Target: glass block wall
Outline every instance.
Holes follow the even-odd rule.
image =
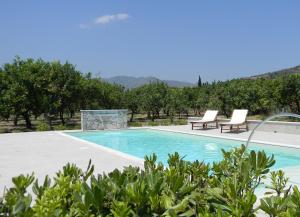
[[[86,130],[94,130],[113,129],[119,129],[126,128],[127,126],[127,116],[128,110],[126,109],[120,109],[118,110],[81,110],[81,127],[83,131]]]

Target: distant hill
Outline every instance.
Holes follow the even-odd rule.
[[[299,73],[300,75],[300,65],[297,66],[285,69],[279,70],[278,71],[270,72],[262,74],[249,77],[250,79],[263,78],[273,78],[277,76],[293,74],[297,74]]]
[[[110,83],[112,83],[119,84],[123,86],[127,89],[129,89],[141,86],[148,83],[153,82],[160,81],[165,83],[172,87],[179,87],[194,86],[196,85],[188,82],[177,81],[173,80],[161,80],[155,77],[142,77],[122,76],[114,76],[116,77],[105,78],[104,80]]]
[[[173,87],[188,87],[195,86],[197,85],[189,82],[178,81],[174,80],[162,80],[155,77],[143,77],[123,76],[114,76],[116,77],[104,78],[104,80],[110,83],[113,83],[118,84],[123,86],[127,89],[129,89],[141,86],[148,83],[153,82],[159,81],[164,82],[170,86]],[[295,74],[299,73],[300,75],[300,65],[293,67],[276,71],[270,72],[265,73],[248,77],[241,79],[248,79],[267,78],[273,78],[277,76],[287,75],[291,74]]]

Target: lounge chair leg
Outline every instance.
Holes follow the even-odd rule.
[[[192,131],[193,129],[193,122],[192,124]]]

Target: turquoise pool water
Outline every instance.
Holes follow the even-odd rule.
[[[211,163],[215,161],[220,161],[222,158],[222,154],[221,149],[229,150],[235,147],[238,147],[245,142],[217,138],[193,135],[146,129],[138,129],[136,130],[129,130],[86,132],[72,132],[67,134],[78,138],[104,146],[131,155],[142,158],[146,155],[157,154],[158,160],[162,162],[166,165],[169,153],[177,152],[187,160],[197,160],[204,161],[207,163]],[[251,144],[249,149],[258,150],[263,150],[268,154],[274,154],[276,161],[275,168],[281,168],[300,165],[300,149],[288,148],[258,144]]]

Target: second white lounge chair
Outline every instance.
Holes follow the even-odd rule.
[[[217,117],[218,111],[216,110],[207,110],[204,115],[202,119],[203,120],[191,121],[190,122],[192,125],[192,130],[194,129],[195,125],[199,124],[201,127],[201,124],[203,129],[207,128],[207,124],[210,123],[216,123],[216,128],[218,128],[218,122]]]
[[[235,109],[233,112],[231,119],[229,122],[220,123],[221,129],[221,134],[223,131],[225,126],[228,126],[230,131],[232,131],[235,126],[238,132],[240,129],[246,129],[247,132],[248,130],[248,126],[246,118],[247,118],[248,110],[246,109]],[[244,125],[245,125],[245,128],[242,128],[240,127]]]

